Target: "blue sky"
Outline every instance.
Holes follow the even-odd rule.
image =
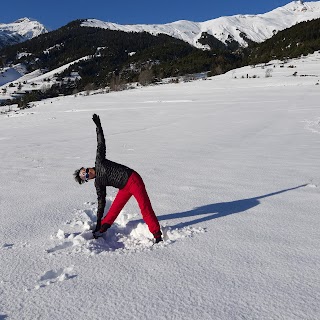
[[[263,13],[284,5],[292,1],[288,0],[206,0],[202,1],[192,0],[161,0],[155,2],[151,0],[113,0],[109,1],[105,0],[53,0],[49,1],[31,0],[8,0],[2,1],[0,9],[0,23],[9,23],[23,17],[28,17],[39,21],[50,29],[56,29],[64,25],[73,20],[85,18],[95,18],[104,21],[115,22],[121,24],[161,24],[181,20],[188,20],[200,22],[216,18],[222,16],[227,16],[237,14],[252,14]]]

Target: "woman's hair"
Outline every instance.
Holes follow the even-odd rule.
[[[73,174],[75,181],[79,183],[80,185],[86,182],[80,178],[80,172],[83,168],[84,170],[84,167],[80,167],[82,168],[75,170],[74,174]]]

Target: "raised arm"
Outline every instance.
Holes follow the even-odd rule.
[[[102,161],[105,159],[106,153],[106,148],[104,135],[99,116],[97,114],[93,114],[92,120],[93,120],[96,125],[97,141],[97,146],[96,161]]]

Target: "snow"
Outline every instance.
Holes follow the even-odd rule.
[[[248,44],[241,34],[245,33],[247,38],[258,43],[262,42],[272,37],[274,33],[288,28],[298,23],[314,19],[320,18],[320,1],[309,2],[293,1],[282,7],[277,8],[267,13],[255,15],[237,15],[218,18],[203,22],[195,22],[183,20],[165,24],[152,24],[122,25],[110,22],[105,22],[94,19],[88,19],[82,23],[82,26],[89,27],[95,27],[128,32],[148,32],[154,35],[161,34],[165,34],[182,40],[194,46],[205,50],[207,47],[198,42],[203,32],[212,35],[224,43],[231,37],[233,39],[238,42],[241,46],[246,47]]]
[[[14,96],[20,92],[16,89],[21,83],[21,88],[23,92],[26,92],[36,90],[47,90],[45,89],[52,86],[52,85],[57,83],[57,77],[67,69],[74,64],[78,62],[90,59],[90,56],[85,56],[50,71],[46,72],[39,69],[29,73],[27,73],[26,69],[20,64],[13,66],[14,67],[0,69],[0,90],[2,91],[2,94],[0,92],[0,100],[12,99]],[[76,72],[71,72],[69,79],[73,81],[81,76]],[[3,93],[4,89],[6,93]]]
[[[7,24],[0,24],[0,30],[13,32],[18,34],[28,39],[30,39],[46,32],[48,32],[47,31],[43,25],[38,22],[38,21],[27,18],[22,18],[14,22]]]
[[[27,18],[22,18],[14,22],[6,24],[2,23],[0,23],[0,36],[2,32],[5,35],[17,35],[21,36],[26,40],[39,36],[41,34],[48,32],[48,31],[42,24],[37,21]]]
[[[0,71],[0,87],[7,83],[13,82],[22,77],[26,72],[25,68],[20,64],[18,65],[17,65],[10,67],[1,68]]]
[[[27,81],[31,81],[35,83],[39,82],[38,83],[38,85],[41,85],[43,80],[49,78],[47,79],[51,79],[58,75],[67,69],[74,64],[81,61],[87,60],[90,57],[86,56],[79,59],[73,61],[55,69],[40,75],[36,77],[33,77]],[[20,80],[24,80],[22,77]]]
[[[36,103],[34,108],[0,115],[0,155],[2,164],[0,202],[0,319],[223,319],[318,319],[320,291],[319,185],[320,129],[319,101],[320,53],[299,59],[242,68],[217,77],[185,83],[160,85],[98,95],[61,97]],[[96,144],[95,128],[91,118],[93,112],[100,115],[106,137],[108,158],[136,169],[142,175],[164,234],[164,242],[154,246],[134,199],[130,200],[111,229],[101,239],[93,240],[89,229],[94,225],[97,203],[93,181],[79,187],[71,176],[76,168],[94,164]],[[116,195],[116,190],[108,187],[106,210]],[[272,70],[266,78],[266,69]]]

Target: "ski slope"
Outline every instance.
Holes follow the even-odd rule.
[[[320,237],[319,192],[320,125],[319,102],[320,53],[301,59],[243,68],[203,81],[155,86],[97,95],[61,97],[40,102],[32,109],[0,114],[0,156],[2,165],[0,190],[0,319],[184,319],[216,319],[223,320],[258,319],[319,320],[320,276]],[[72,172],[81,166],[94,165],[96,144],[95,127],[91,119],[93,113],[99,113],[105,133],[109,159],[128,165],[142,174],[164,233],[165,242],[153,246],[151,236],[142,220],[135,200],[130,200],[116,222],[102,239],[92,240],[90,229],[94,225],[97,203],[93,181],[80,186],[73,181]],[[115,189],[107,188],[107,210],[116,193]]]

